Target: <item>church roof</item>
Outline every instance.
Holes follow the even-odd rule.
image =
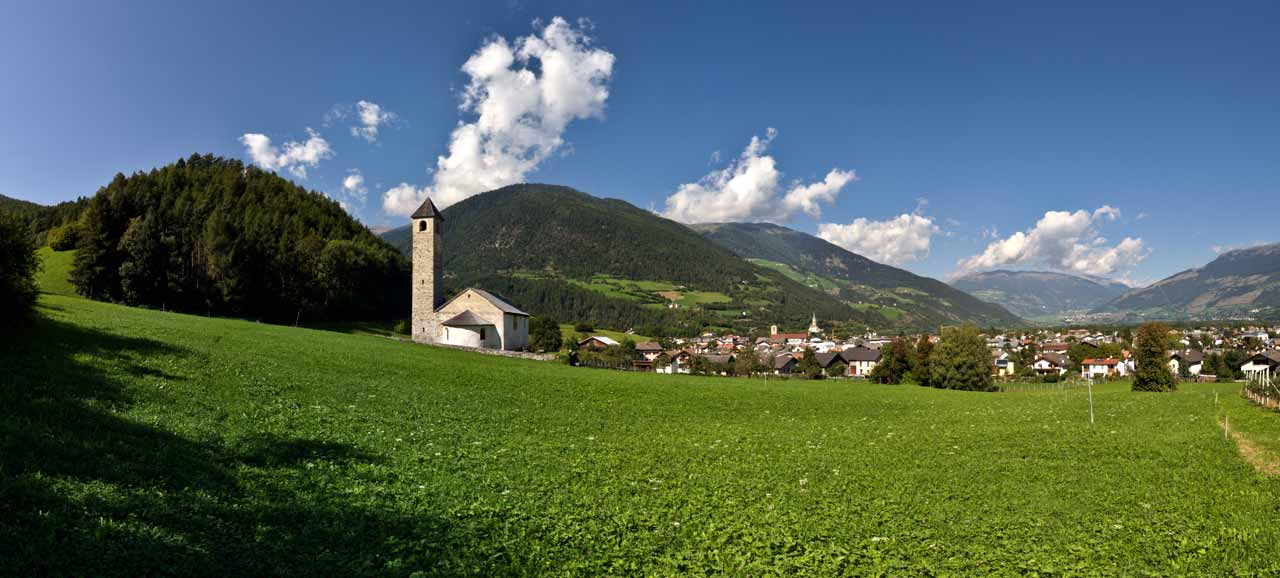
[[[458,327],[477,326],[490,326],[495,325],[490,321],[486,320],[470,310],[465,311],[441,323],[446,326]]]
[[[442,216],[436,208],[429,197],[428,197],[416,211],[411,215],[411,219],[439,218],[439,219],[443,220]]]
[[[480,297],[486,300],[505,314],[510,314],[524,316],[528,317],[529,315],[501,297],[487,291],[473,287],[463,291],[438,309],[443,309],[455,300],[465,294],[468,290],[473,292]]]

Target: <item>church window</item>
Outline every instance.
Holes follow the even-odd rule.
[[[419,231],[426,231],[427,229],[427,220],[423,220],[419,222]]]

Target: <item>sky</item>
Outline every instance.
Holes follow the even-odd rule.
[[[404,2],[354,3],[0,2],[0,194],[47,204],[92,194],[115,174],[147,170],[199,152],[241,158],[330,196],[370,227],[399,225],[427,194],[440,206],[516,181],[565,184],[597,196],[619,198],[682,222],[771,221],[817,235],[868,257],[938,278],[994,268],[1054,270],[1146,283],[1207,262],[1231,248],[1278,241],[1275,225],[1280,203],[1280,46],[1280,3],[962,3]]]

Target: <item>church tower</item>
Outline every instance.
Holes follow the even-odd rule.
[[[412,262],[412,302],[411,309],[412,339],[417,342],[433,342],[437,340],[438,322],[436,310],[443,302],[441,283],[443,267],[443,217],[428,197],[411,216]]]
[[[808,333],[813,334],[819,334],[821,331],[816,320],[816,313],[814,313],[812,318],[811,323],[808,329]]]

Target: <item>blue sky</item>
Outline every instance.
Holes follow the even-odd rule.
[[[281,174],[343,201],[370,226],[401,224],[404,218],[387,211],[386,192],[397,189],[404,204],[423,194],[460,198],[482,184],[514,179],[565,184],[599,196],[617,197],[686,221],[730,218],[777,221],[920,273],[937,276],[990,267],[1066,270],[1148,281],[1209,261],[1220,248],[1276,241],[1275,216],[1280,208],[1280,36],[1274,32],[1280,9],[1275,3],[1075,3],[1029,7],[1026,3],[790,3],[784,4],[557,2],[310,4],[136,2],[124,3],[7,2],[0,9],[0,194],[49,203],[92,193],[116,174],[160,166],[197,151],[273,163]],[[531,124],[534,145],[479,171],[449,144],[460,129],[476,128],[484,144],[508,150]],[[495,43],[507,46],[516,58],[479,81],[461,68]],[[531,80],[544,97],[502,93],[502,78]],[[543,67],[559,54],[580,74],[557,82]],[[380,107],[376,136],[358,118],[360,100]],[[360,171],[365,201],[342,188],[351,171]],[[503,110],[517,110],[526,121],[503,125]],[[543,47],[520,58],[519,47],[530,39]],[[254,156],[250,141],[274,156]],[[457,161],[442,171],[439,156]],[[325,147],[302,146],[317,137]]]

